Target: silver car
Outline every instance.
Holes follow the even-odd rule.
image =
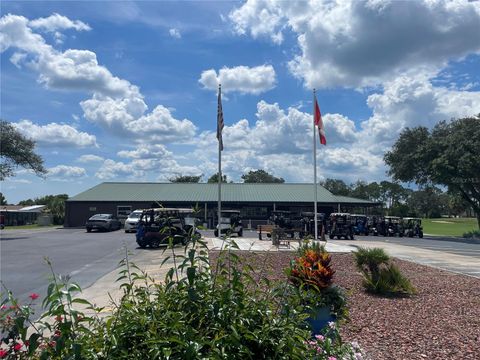
[[[135,210],[129,214],[127,219],[125,220],[124,229],[126,233],[131,232],[135,232],[136,230],[137,225],[141,215],[142,215],[142,210]]]
[[[95,214],[87,220],[86,225],[86,232],[90,232],[94,229],[101,231],[111,231],[120,229],[122,225],[120,221],[112,214]]]

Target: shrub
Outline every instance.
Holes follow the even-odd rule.
[[[465,238],[475,238],[480,239],[480,230],[473,230],[468,232],[467,232],[462,235]]]
[[[398,267],[390,263],[390,258],[383,249],[379,248],[365,249],[367,248],[359,248],[354,254],[356,265],[363,275],[363,284],[366,290],[371,293],[389,295],[401,295],[414,294],[416,291],[409,279],[402,275]]]
[[[55,275],[49,262],[53,277],[43,304],[47,310],[37,323],[31,321],[31,304],[39,295],[32,294],[30,303],[22,307],[10,292],[0,311],[1,332],[5,334],[0,347],[0,358],[10,359],[214,359],[328,359],[327,355],[348,359],[356,351],[351,345],[342,343],[339,335],[318,343],[312,348],[310,342],[310,333],[304,322],[306,316],[304,306],[289,296],[290,285],[286,282],[278,286],[262,286],[250,276],[249,267],[242,267],[234,253],[229,251],[223,251],[214,269],[210,269],[210,264],[205,243],[196,235],[191,235],[191,241],[181,254],[171,246],[174,265],[168,272],[163,283],[159,283],[131,263],[127,253],[121,263],[122,267],[118,281],[123,294],[119,302],[113,302],[114,309],[111,315],[99,316],[103,309],[92,305],[87,301],[75,296],[81,289],[67,278]],[[323,293],[326,299],[333,294],[331,285]],[[85,307],[93,315],[87,315],[75,307]]]
[[[347,317],[348,312],[346,296],[344,290],[337,286],[333,285],[333,276],[335,272],[331,265],[331,255],[324,249],[326,248],[313,241],[312,245],[308,243],[301,247],[298,251],[299,256],[292,261],[289,269],[287,269],[287,275],[293,286],[293,291],[299,299],[300,303],[310,309],[321,307],[329,307],[332,314],[334,314],[339,320]]]

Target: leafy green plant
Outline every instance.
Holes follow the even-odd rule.
[[[293,286],[293,291],[299,298],[301,303],[312,311],[316,308],[323,307],[329,307],[331,313],[335,315],[339,320],[347,317],[348,312],[346,295],[343,289],[333,284],[333,276],[335,272],[331,265],[331,255],[326,251],[325,247],[316,242],[304,244],[297,252],[299,255],[291,263],[290,268],[287,269],[287,275]]]
[[[463,234],[463,237],[466,238],[476,238],[480,239],[480,230],[474,230],[467,232]]]
[[[363,275],[363,284],[366,290],[371,293],[389,295],[403,295],[414,294],[416,291],[409,279],[402,275],[399,269],[395,265],[390,263],[390,258],[382,248],[360,248],[353,253],[355,258],[356,266]]]
[[[165,257],[164,261],[173,260],[173,267],[167,272],[164,282],[159,283],[130,261],[126,250],[117,282],[123,291],[120,299],[112,302],[114,308],[111,314],[99,315],[103,310],[76,296],[81,289],[67,277],[55,275],[51,263],[47,260],[53,275],[44,303],[46,311],[37,322],[31,321],[31,303],[21,307],[10,292],[0,311],[1,331],[5,336],[0,347],[0,358],[15,359],[189,359],[309,359],[312,351],[309,346],[310,332],[305,324],[305,306],[289,293],[290,286],[285,282],[277,286],[265,280],[254,279],[248,266],[241,263],[238,256],[229,249],[238,248],[233,240],[225,239],[228,250],[222,251],[213,268],[210,262],[206,245],[192,227],[188,244],[182,250],[175,248],[173,236],[169,237],[171,255]],[[322,344],[328,354],[341,354],[347,351],[341,340],[329,341]],[[329,292],[325,289],[324,300],[328,299]],[[32,302],[39,296],[31,294]]]

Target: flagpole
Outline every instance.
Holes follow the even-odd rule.
[[[313,145],[314,173],[314,212],[315,240],[316,242],[318,239],[318,230],[317,207],[317,172],[316,151],[316,139],[315,118],[315,114],[316,108],[315,110],[316,91],[317,90],[313,89]]]
[[[222,144],[221,137],[218,142],[218,236],[221,237],[221,182],[222,178],[221,165],[221,156]],[[219,103],[221,100],[221,84],[219,84]],[[223,108],[222,110],[222,117],[223,115]],[[217,120],[218,123],[218,118]],[[218,117],[218,113],[217,116]]]

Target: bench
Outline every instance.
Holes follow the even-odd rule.
[[[268,224],[266,225],[259,225],[257,226],[258,238],[259,240],[263,240],[262,235],[264,234],[268,236],[266,237],[271,237],[271,234],[274,228],[275,230],[277,227],[276,225]]]

